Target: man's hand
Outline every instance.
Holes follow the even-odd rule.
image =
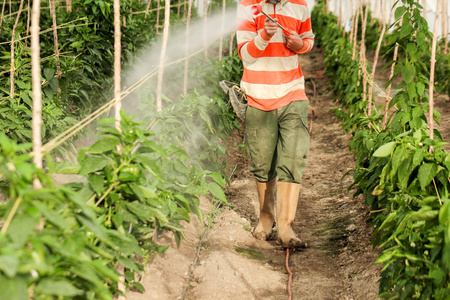
[[[269,36],[273,36],[277,31],[278,27],[275,22],[274,22],[268,18],[266,18],[264,22],[265,22],[264,27],[265,33]],[[275,19],[273,20],[277,21],[279,20]]]
[[[291,50],[295,52],[296,52],[303,48],[304,44],[304,43],[301,37],[294,31],[293,30],[289,36],[286,36],[286,47]]]

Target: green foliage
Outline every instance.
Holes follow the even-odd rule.
[[[317,39],[325,54],[327,63],[326,71],[336,78],[331,84],[341,107],[334,109],[336,116],[341,119],[343,128],[352,132],[353,138],[349,147],[354,153],[357,165],[353,173],[354,181],[351,186],[356,188],[355,195],[364,195],[365,202],[373,212],[370,222],[374,226],[373,243],[383,250],[376,263],[384,264],[380,282],[380,297],[396,299],[447,299],[450,294],[450,264],[450,240],[448,236],[449,216],[449,189],[450,155],[441,148],[444,144],[438,131],[434,131],[434,139],[430,140],[430,131],[427,123],[428,105],[429,65],[424,63],[424,57],[429,57],[429,43],[430,35],[426,21],[422,18],[419,3],[409,0],[402,0],[403,4],[396,9],[393,30],[389,37],[387,48],[392,49],[397,42],[401,50],[391,82],[396,78],[400,81],[396,93],[388,108],[396,108],[388,120],[386,129],[381,128],[382,115],[377,112],[385,109],[374,108],[370,117],[367,113],[367,101],[362,101],[362,78],[357,71],[361,68],[359,61],[351,61],[352,49],[348,41],[337,28],[335,16],[323,15],[321,4],[312,11],[316,31],[321,33]],[[435,110],[434,119],[437,123],[439,115]]]
[[[178,245],[184,236],[181,221],[190,221],[190,212],[195,213],[203,223],[203,216],[199,206],[199,196],[210,194],[215,202],[227,203],[224,192],[225,182],[221,174],[197,168],[185,150],[174,145],[163,146],[155,141],[155,135],[139,127],[140,123],[135,122],[122,111],[119,131],[114,127],[115,119],[100,120],[100,139],[89,147],[79,150],[77,166],[66,161],[54,165],[50,157],[46,158],[49,172],[80,175],[85,180],[56,187],[49,176],[29,162],[30,156],[22,152],[30,150],[30,144],[18,145],[3,134],[0,135],[0,171],[3,175],[2,189],[10,200],[0,207],[1,220],[5,220],[0,237],[0,283],[4,299],[26,299],[30,289],[34,295],[33,299],[67,298],[88,299],[113,299],[119,278],[116,268],[118,263],[124,265],[127,285],[143,289],[134,279],[133,272],[141,272],[145,261],[140,258],[164,252],[168,246],[158,244],[155,238],[165,231],[173,232]],[[34,190],[32,184],[37,177],[44,187]]]
[[[72,11],[68,12],[64,9],[57,9],[58,39],[60,55],[59,61],[55,58],[53,34],[49,31],[40,35],[40,50],[42,75],[43,111],[43,141],[46,142],[74,124],[77,119],[97,108],[112,97],[113,56],[114,50],[113,0],[73,0]],[[14,18],[5,18],[2,26],[0,38],[0,79],[0,113],[4,122],[0,125],[0,129],[13,139],[22,142],[31,141],[31,79],[30,44],[27,34],[27,15],[25,10],[21,15],[16,33],[14,77],[15,77],[15,91],[13,99],[9,98],[10,83],[9,79],[10,65],[10,43]],[[132,62],[132,58],[142,48],[155,39],[155,28],[156,12],[149,13],[146,20],[145,13],[131,15],[131,11],[144,12],[148,3],[135,1],[121,1],[121,15],[125,21],[122,27],[122,61],[124,65]],[[40,28],[52,28],[52,20],[49,9],[41,9]],[[17,11],[19,4],[12,4],[12,11]],[[60,75],[58,76],[57,62],[59,65]]]

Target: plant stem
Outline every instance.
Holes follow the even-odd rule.
[[[15,201],[15,202],[2,228],[1,233],[1,234],[5,234],[16,212],[21,202],[22,198],[23,197],[18,197]]]

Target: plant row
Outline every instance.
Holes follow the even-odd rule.
[[[326,57],[326,72],[339,79],[331,82],[339,107],[333,110],[342,123],[343,128],[353,135],[350,146],[357,163],[353,173],[354,181],[351,187],[356,189],[355,196],[363,194],[365,203],[371,208],[370,223],[374,226],[373,244],[382,250],[376,262],[383,264],[380,283],[380,297],[396,299],[447,299],[450,295],[450,214],[449,188],[450,155],[441,148],[445,145],[438,131],[434,130],[434,139],[430,138],[430,121],[428,117],[429,63],[424,61],[424,57],[430,57],[431,34],[421,12],[422,7],[416,2],[409,0],[401,0],[395,11],[395,21],[391,26],[392,31],[386,39],[384,46],[390,53],[397,43],[400,56],[396,61],[389,59],[388,52],[383,52],[388,60],[386,69],[395,63],[394,73],[388,84],[395,82],[395,93],[387,108],[387,125],[383,128],[384,106],[379,105],[369,113],[369,102],[376,103],[374,99],[364,100],[365,81],[362,61],[352,59],[352,45],[339,28],[336,16],[322,14],[322,3],[314,9],[313,16],[318,42]],[[433,121],[438,123],[439,112],[433,111]],[[378,29],[368,26],[368,34]],[[366,72],[370,74],[371,69],[369,64]],[[442,89],[443,85],[435,88]]]
[[[112,98],[113,90],[114,54],[113,0],[73,0],[69,12],[61,3],[56,5],[57,45],[60,59],[56,58],[55,40],[52,31],[53,25],[51,11],[43,2],[40,17],[40,51],[42,75],[43,126],[42,130],[43,142],[46,142],[77,122],[79,118],[87,114]],[[31,140],[31,108],[32,104],[31,81],[31,58],[29,28],[29,15],[25,9],[18,17],[15,35],[14,53],[10,53],[13,30],[20,4],[16,1],[10,5],[12,11],[16,13],[8,17],[4,16],[1,28],[0,43],[0,115],[3,119],[0,128],[7,136],[19,142],[27,142]],[[162,24],[165,14],[155,12],[156,2],[152,2],[149,13],[131,13],[146,11],[147,3],[142,1],[121,1],[122,61],[124,65],[132,63],[133,59],[142,49],[155,41],[157,20]],[[184,12],[182,7],[178,15],[176,7],[172,8],[171,21],[174,24],[180,23]],[[10,77],[11,69],[11,54],[15,57],[13,69],[14,87],[14,94],[10,95],[11,87]]]
[[[224,190],[227,180],[226,148],[223,143],[231,132],[240,125],[218,84],[220,80],[237,81],[243,71],[236,63],[239,59],[235,51],[220,62],[193,60],[190,75],[196,79],[198,88],[185,96],[163,97],[164,103],[162,112],[157,112],[155,101],[155,89],[150,84],[141,86],[132,96],[134,108],[124,107],[129,113],[122,111],[119,130],[114,126],[115,119],[106,118],[98,122],[96,141],[89,147],[79,149],[73,162],[66,161],[55,163],[51,155],[46,156],[44,170],[36,168],[31,162],[31,145],[11,133],[18,129],[0,134],[0,185],[7,200],[0,205],[0,293],[0,299],[112,299],[121,293],[117,288],[120,276],[124,276],[127,289],[144,290],[138,280],[149,258],[166,250],[168,245],[158,243],[158,236],[165,232],[172,232],[178,245],[184,236],[182,225],[196,215],[202,223],[204,218],[199,206],[199,197],[207,196],[215,203],[226,203]],[[56,89],[46,93],[44,88],[44,97],[51,95],[55,105],[43,104],[50,114],[60,107],[66,108],[60,115],[70,117],[70,107],[57,97]],[[108,73],[91,77],[88,83],[95,87],[110,86]],[[61,185],[54,185],[53,176],[68,174],[77,177],[76,181]],[[109,8],[96,2],[96,13],[109,15]],[[89,47],[89,51],[102,47],[104,40],[95,40]],[[38,179],[43,188],[33,189],[33,184]],[[73,77],[71,84],[75,86],[81,81]],[[54,70],[48,81],[56,79]],[[94,89],[90,89],[87,94],[95,95]],[[43,68],[43,75],[52,73]],[[90,64],[83,64],[83,68],[88,69]]]

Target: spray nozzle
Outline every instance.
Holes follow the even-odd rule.
[[[263,11],[262,6],[261,4],[256,4],[251,6],[251,10],[253,15],[255,16],[261,13],[263,14],[272,21],[279,27],[283,30],[283,33],[287,36],[289,36],[291,34],[291,30],[287,28],[285,28],[281,25],[275,20]]]

